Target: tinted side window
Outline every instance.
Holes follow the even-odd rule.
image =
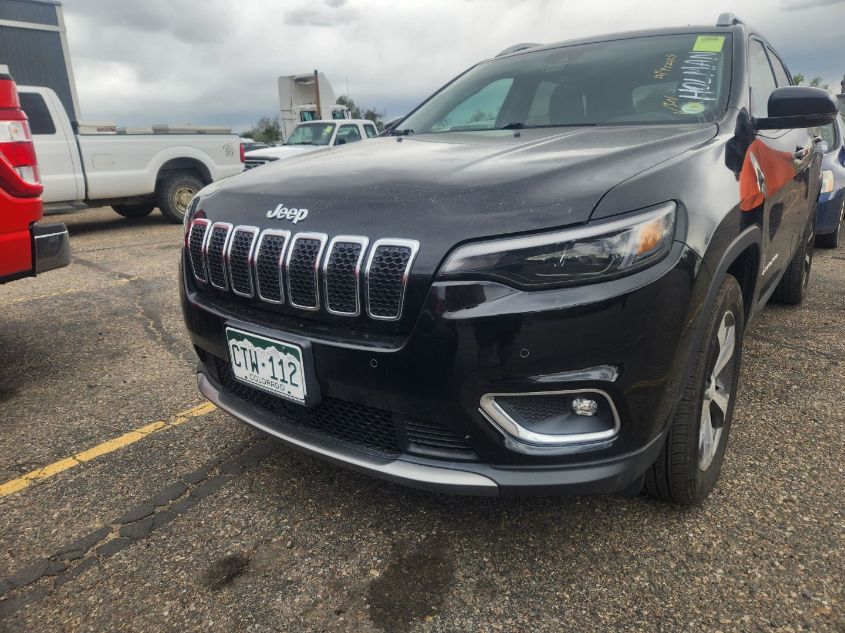
[[[341,139],[346,143],[351,143],[363,140],[356,125],[343,125],[338,129],[336,144],[341,144]]]
[[[792,86],[790,77],[783,63],[775,53],[769,47],[768,52],[777,82],[778,87]]]
[[[771,93],[776,87],[775,79],[763,46],[758,40],[751,40],[748,58],[748,67],[750,87],[751,115],[758,117],[768,117],[767,103]]]
[[[35,93],[20,93],[19,96],[22,110],[25,112],[29,120],[30,131],[34,135],[51,135],[56,133],[56,129],[53,121],[43,97],[39,94]]]
[[[377,135],[377,131],[375,127],[371,125],[364,125],[364,129],[367,136],[367,138],[372,138]]]

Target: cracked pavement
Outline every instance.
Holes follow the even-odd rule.
[[[699,508],[681,510],[641,496],[499,499],[450,497],[408,489],[336,467],[265,438],[218,410],[196,415],[0,498],[0,631],[340,631],[375,632],[689,630],[845,631],[845,422],[845,253],[818,250],[808,302],[799,309],[770,306],[758,317],[745,339],[743,371],[725,468],[715,494]],[[0,485],[199,404],[190,345],[181,324],[175,273],[182,231],[156,213],[141,220],[124,220],[107,208],[51,218],[69,224],[74,254],[70,267],[0,287],[0,349]]]

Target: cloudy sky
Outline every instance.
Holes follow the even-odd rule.
[[[325,72],[338,95],[347,91],[358,104],[376,107],[390,117],[400,115],[464,68],[519,41],[550,42],[600,33],[665,26],[715,23],[718,11],[709,1],[551,0],[64,0],[66,25],[83,120],[114,121],[126,126],[160,123],[222,124],[243,131],[259,117],[277,113],[276,77],[319,70]],[[845,0],[735,0],[724,5],[763,32],[785,58],[791,72],[820,77],[837,89],[845,69]]]

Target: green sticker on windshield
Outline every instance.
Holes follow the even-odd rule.
[[[695,52],[709,52],[716,53],[721,52],[724,44],[725,36],[713,35],[699,35],[697,38],[692,51]]]

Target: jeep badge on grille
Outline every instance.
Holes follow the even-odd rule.
[[[293,225],[306,218],[308,214],[308,209],[303,208],[299,209],[293,208],[286,208],[283,204],[279,204],[276,208],[267,211],[266,216],[268,219],[277,218],[292,221]]]

